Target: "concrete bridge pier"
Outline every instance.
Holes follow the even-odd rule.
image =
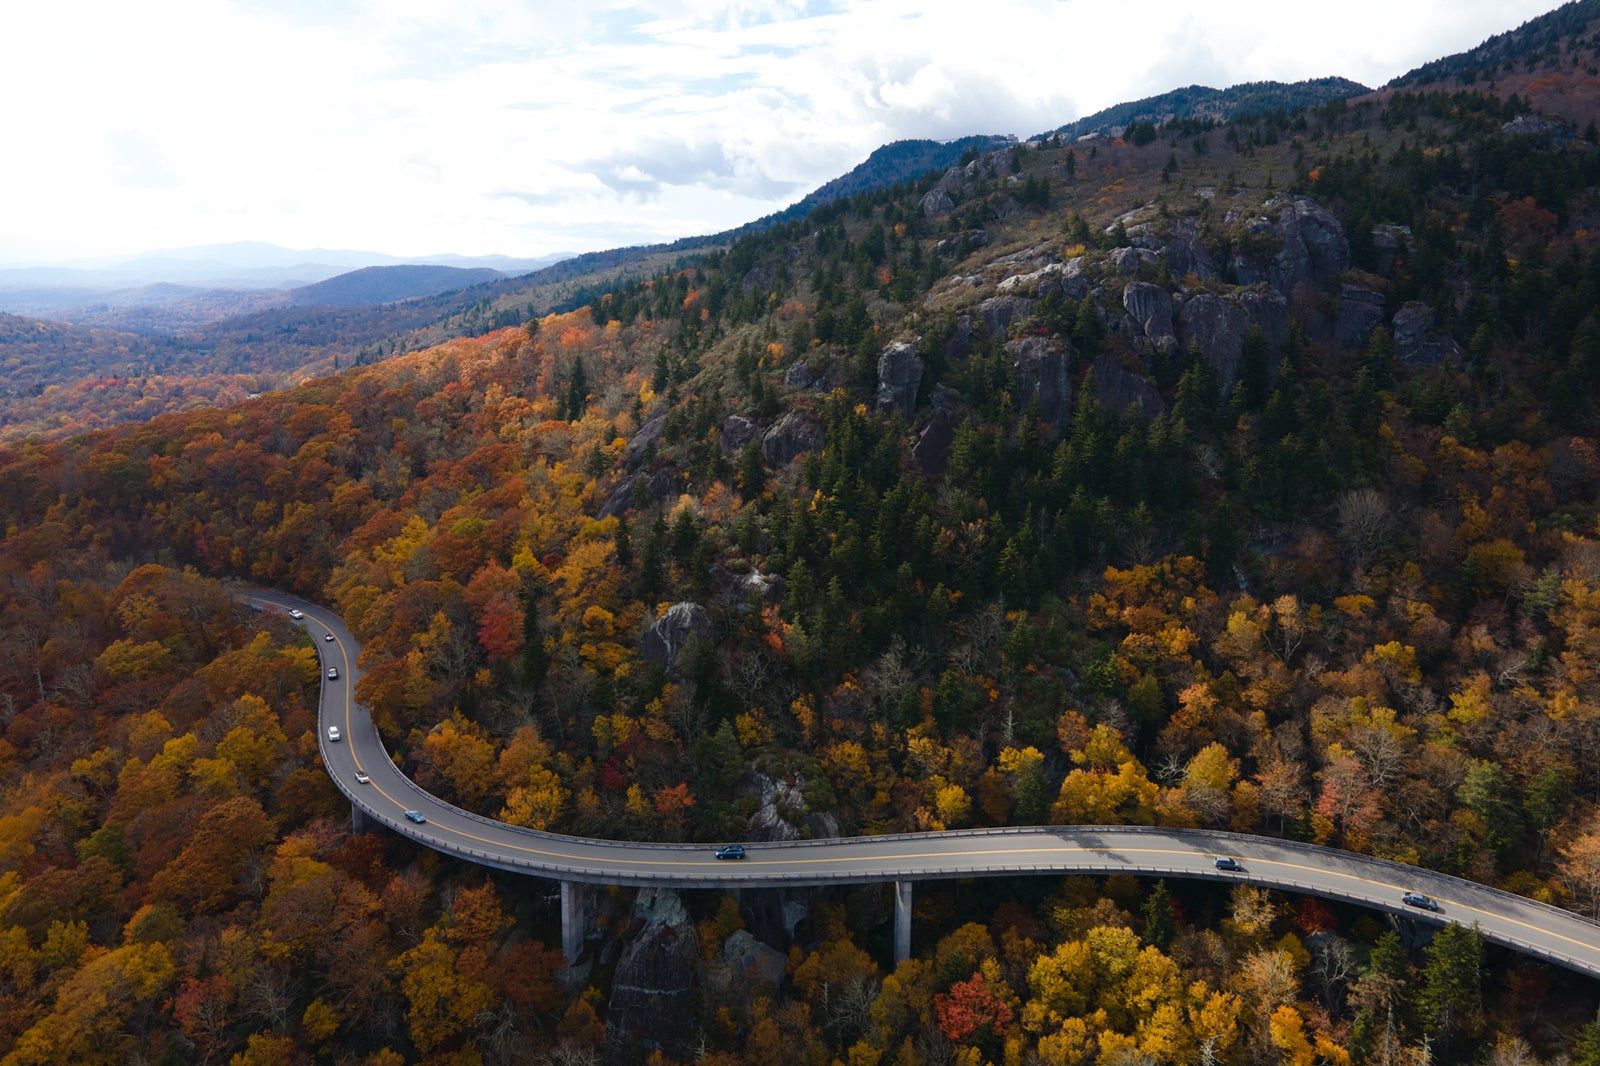
[[[894,886],[895,905],[894,920],[894,961],[896,965],[911,958],[912,881],[895,881]]]
[[[351,834],[361,834],[369,832],[373,827],[372,822],[359,806],[352,802],[351,807]]]
[[[562,945],[564,955],[569,966],[576,965],[583,950],[587,917],[585,906],[584,885],[577,882],[561,881],[560,888]]]

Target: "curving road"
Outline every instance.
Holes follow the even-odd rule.
[[[801,886],[1036,874],[1126,874],[1236,881],[1314,895],[1427,921],[1478,926],[1488,940],[1591,976],[1600,976],[1600,924],[1569,912],[1446,874],[1309,844],[1230,833],[1138,827],[1030,827],[752,844],[744,862],[717,861],[710,845],[631,843],[536,832],[472,814],[424,792],[396,768],[364,707],[353,699],[360,647],[333,611],[288,594],[256,589],[240,593],[240,599],[264,607],[301,611],[323,660],[319,737],[324,764],[336,785],[363,814],[430,848],[491,867],[569,882],[710,888]],[[1441,906],[1436,914],[1401,903],[1402,892],[1425,892]],[[1218,855],[1234,856],[1243,870],[1222,872],[1213,865]],[[416,825],[403,817],[406,810],[417,810],[427,821]],[[327,727],[338,726],[343,739],[330,743]],[[325,677],[329,665],[338,668],[338,681]]]

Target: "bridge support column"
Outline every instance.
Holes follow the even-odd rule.
[[[896,965],[911,958],[912,881],[895,881],[894,886],[895,903],[894,922],[894,961]]]
[[[576,964],[583,950],[585,929],[587,917],[585,910],[584,885],[577,882],[561,881],[560,889],[562,941],[563,953],[569,966]]]
[[[352,802],[351,807],[351,834],[362,834],[370,831],[372,827],[371,821],[361,808]]]

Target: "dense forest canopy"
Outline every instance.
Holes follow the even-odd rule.
[[[918,957],[886,968],[888,896],[880,889],[698,898],[632,916],[627,897],[600,900],[590,969],[566,971],[541,891],[348,826],[337,794],[316,763],[316,651],[288,621],[239,609],[222,578],[273,584],[334,604],[365,645],[359,689],[408,774],[452,803],[521,825],[610,837],[715,841],[1048,822],[1218,827],[1322,843],[1447,871],[1600,917],[1600,493],[1597,136],[1483,87],[1331,103],[1230,124],[1174,123],[1126,139],[1004,147],[917,182],[845,199],[552,314],[223,408],[0,450],[0,960],[0,1052],[7,1061],[635,1061],[749,1063],[1396,1062],[1600,1062],[1595,987],[1486,947],[1470,930],[1428,930],[1277,893],[1107,878],[918,886]],[[630,995],[649,944],[693,985],[644,1021]]]

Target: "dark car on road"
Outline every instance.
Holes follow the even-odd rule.
[[[745,858],[745,850],[741,844],[732,844],[717,848],[715,852],[716,859],[721,860],[741,860]]]
[[[1235,859],[1230,857],[1217,857],[1214,863],[1216,869],[1226,871],[1240,872],[1243,868],[1239,862]]]
[[[404,812],[405,818],[414,823],[419,824],[424,824],[427,820],[418,810],[408,810]]]
[[[1439,905],[1437,901],[1426,895],[1414,892],[1408,892],[1402,895],[1402,902],[1411,906],[1435,912],[1439,910]]]

